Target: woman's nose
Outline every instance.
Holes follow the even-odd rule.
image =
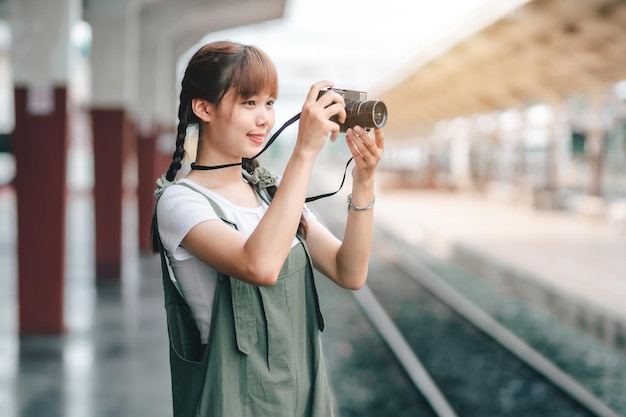
[[[271,116],[272,110],[266,109],[267,108],[262,108],[257,114],[257,125],[263,126],[269,123]]]

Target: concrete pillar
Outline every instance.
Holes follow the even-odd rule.
[[[595,197],[601,197],[603,193],[603,189],[602,185],[603,179],[604,158],[606,134],[606,128],[604,124],[602,114],[604,110],[606,96],[601,92],[591,92],[589,108],[589,119],[586,128],[587,139],[585,149],[586,156],[590,166],[590,175],[588,187],[588,195]]]
[[[96,276],[98,280],[117,280],[121,278],[122,264],[122,242],[125,233],[135,233],[123,230],[124,216],[136,216],[137,212],[125,211],[124,196],[135,194],[137,183],[137,141],[135,116],[132,110],[136,101],[137,91],[138,35],[138,11],[126,0],[117,0],[108,2],[93,2],[84,16],[91,25],[93,34],[92,57],[92,74],[93,86],[91,110],[94,150],[95,184],[94,192],[96,233]]]
[[[469,120],[466,118],[457,118],[453,123],[454,128],[452,129],[453,135],[450,146],[450,173],[454,187],[458,189],[467,189],[470,182],[470,140],[469,135],[470,131]]]
[[[13,42],[12,57],[15,92],[15,125],[13,140],[16,163],[16,187],[18,214],[18,267],[19,323],[20,333],[60,333],[64,331],[63,300],[65,262],[66,160],[71,124],[71,96],[69,87],[70,31],[81,15],[81,0],[10,0],[8,6]]]
[[[559,174],[561,170],[560,165],[559,150],[566,132],[567,114],[566,104],[561,101],[554,101],[551,103],[554,115],[550,127],[550,135],[548,148],[546,156],[547,160],[546,167],[546,188],[557,194],[561,187],[560,175]]]

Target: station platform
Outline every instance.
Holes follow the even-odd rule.
[[[389,186],[384,180],[380,183],[376,206],[376,223],[410,244],[416,245],[439,257],[455,262],[483,279],[496,283],[507,292],[573,326],[593,335],[609,345],[626,351],[626,241],[626,233],[620,226],[605,219],[563,210],[538,210],[526,205],[517,205],[491,197],[468,192],[464,193]]]

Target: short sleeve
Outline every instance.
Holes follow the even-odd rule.
[[[199,193],[182,186],[173,185],[167,188],[159,199],[156,212],[158,223],[159,233],[164,247],[169,254],[173,254],[174,258],[178,260],[184,260],[194,256],[179,245],[190,230],[197,225],[205,221],[212,220],[219,220],[219,218],[205,197]]]
[[[305,204],[303,209],[303,213],[304,219],[308,222],[316,219],[316,218],[315,214],[311,211],[307,205]]]

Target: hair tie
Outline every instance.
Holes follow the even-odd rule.
[[[156,197],[160,197],[162,195],[166,188],[174,184],[174,181],[170,181],[166,178],[166,174],[163,174],[161,177],[156,180],[157,187],[154,192],[154,196]]]
[[[257,167],[251,174],[246,171],[242,171],[244,177],[251,185],[259,190],[259,191],[267,188],[276,185],[277,175],[273,174],[268,170],[262,167]]]

